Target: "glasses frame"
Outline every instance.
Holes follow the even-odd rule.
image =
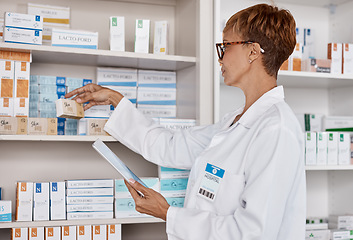
[[[253,41],[238,41],[234,42],[215,43],[216,47],[217,53],[220,60],[222,60],[224,56],[225,50],[225,46],[233,45],[244,44],[249,44],[256,43]],[[265,53],[264,48],[263,50],[260,46],[260,51],[261,53]]]

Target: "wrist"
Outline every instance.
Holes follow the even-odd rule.
[[[123,95],[118,92],[114,91],[110,91],[109,97],[109,101],[112,106],[113,104],[113,106],[115,109],[123,97]]]

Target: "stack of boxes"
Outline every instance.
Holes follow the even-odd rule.
[[[33,182],[19,182],[17,183],[16,196],[16,218],[15,216],[16,221],[32,221],[33,201]]]
[[[189,170],[185,170],[172,168],[168,168],[159,166],[158,174],[160,179],[161,189],[161,194],[165,197],[167,201],[171,206],[178,207],[184,207],[184,201],[187,187],[188,179],[190,172]]]
[[[50,220],[65,220],[66,218],[66,191],[65,182],[50,182]]]
[[[137,108],[144,114],[149,117],[157,117],[176,118],[176,72],[155,71],[143,70],[138,70],[138,83]]]
[[[0,223],[3,222],[11,222],[12,220],[12,202],[10,201],[1,200],[1,195],[0,198]]]
[[[42,45],[42,40],[43,20],[41,16],[37,15],[24,14],[16,13],[5,12],[4,25],[4,35],[3,37],[5,42],[30,44],[38,45]]]
[[[126,186],[123,179],[116,179],[115,182],[115,218],[119,218],[140,217],[151,217],[151,216],[137,212],[135,209],[135,204],[134,200],[131,195]],[[146,185],[148,187],[158,192],[160,191],[160,183],[158,178],[141,178],[141,179]]]
[[[36,221],[48,221],[50,217],[49,208],[50,210],[49,203],[49,183],[34,183],[33,205],[33,220]]]
[[[105,180],[70,180],[66,181],[67,192],[67,219],[102,219],[113,218],[113,198],[114,190],[113,186],[114,182],[110,179]]]

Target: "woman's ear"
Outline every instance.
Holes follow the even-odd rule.
[[[251,63],[257,59],[258,59],[261,54],[261,48],[259,44],[257,43],[252,43],[250,48],[249,57],[249,63]]]

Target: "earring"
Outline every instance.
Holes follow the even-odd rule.
[[[252,62],[253,61],[249,59],[249,63],[251,64]]]

